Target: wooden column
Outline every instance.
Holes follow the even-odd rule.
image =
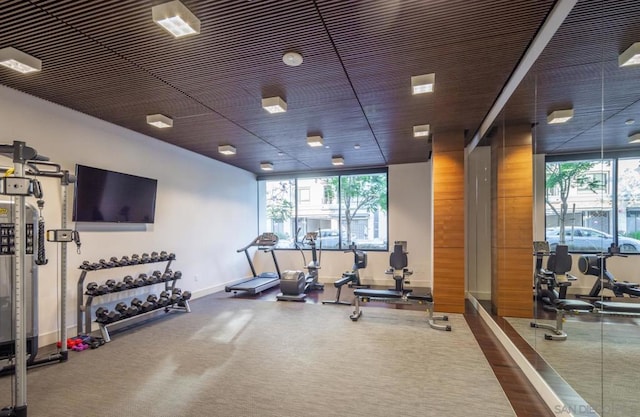
[[[434,237],[433,256],[433,293],[436,309],[443,312],[464,313],[465,297],[465,283],[464,279],[465,257],[464,246],[465,242],[464,225],[464,137],[461,131],[459,134],[445,133],[434,135],[432,148],[433,168],[433,233]]]
[[[492,157],[492,307],[495,314],[512,317],[532,317],[533,307],[532,286],[533,194],[533,160],[531,127],[525,126],[504,126],[494,137],[491,145]]]

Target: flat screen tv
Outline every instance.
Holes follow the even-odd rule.
[[[73,221],[80,222],[140,223],[154,223],[157,180],[81,165],[76,165],[76,178],[73,213]]]

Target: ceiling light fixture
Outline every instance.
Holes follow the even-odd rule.
[[[230,145],[219,145],[218,148],[218,152],[225,155],[235,155],[236,153],[236,149],[234,146]]]
[[[356,150],[361,148],[362,147],[358,144],[355,144],[354,146],[354,150],[355,148]]]
[[[307,139],[307,144],[311,147],[319,147],[323,146],[323,138],[320,136],[308,136]]]
[[[640,64],[640,41],[633,44],[619,56],[618,62],[620,67],[627,66],[636,65]]]
[[[0,65],[4,66],[24,74],[39,71],[41,70],[41,60],[12,47],[7,47],[0,50]]]
[[[287,103],[278,96],[274,96],[276,97],[264,98],[262,100],[262,107],[270,113],[281,113],[287,111]]]
[[[413,135],[415,138],[428,136],[430,132],[430,125],[428,124],[424,124],[426,125],[421,125],[413,126]]]
[[[303,63],[303,59],[302,55],[296,52],[291,51],[285,53],[282,58],[283,62],[288,66],[290,66],[295,67],[300,65]]]
[[[557,110],[553,112],[548,115],[547,120],[548,124],[556,124],[565,123],[573,117],[574,113],[574,109],[566,109],[564,110]]]
[[[340,156],[333,156],[332,159],[332,165],[336,166],[340,166],[344,165],[344,158]]]
[[[175,0],[152,7],[152,15],[153,21],[161,26],[177,38],[200,33],[200,20],[183,4],[179,0]]]
[[[411,77],[412,94],[419,94],[433,92],[435,80],[435,72],[430,74],[420,75]]]
[[[628,140],[630,144],[640,143],[640,132],[638,133],[636,133],[628,137]]]
[[[158,128],[168,128],[173,126],[173,120],[165,115],[159,114],[154,114],[152,115],[146,115],[146,121],[147,123],[154,126]]]
[[[264,171],[272,171],[274,167],[272,162],[261,162],[260,164],[260,168]]]

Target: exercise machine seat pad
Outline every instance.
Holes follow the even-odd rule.
[[[579,300],[559,299],[555,301],[555,307],[567,311],[575,310],[580,311],[591,311],[594,309],[594,305],[584,301]]]
[[[601,301],[597,301],[593,304],[602,311],[629,313],[640,314],[640,303],[615,302]]]
[[[415,300],[429,302],[433,302],[433,298],[431,294],[417,294],[411,293],[406,297],[410,300]]]
[[[350,282],[355,281],[355,274],[352,274],[345,276],[340,279],[336,280],[334,283],[334,287],[338,288]]]
[[[365,289],[357,289],[353,291],[355,296],[370,298],[402,298],[404,294],[401,292],[393,290],[387,290]]]
[[[614,287],[627,288],[635,288],[639,287],[639,284],[637,283],[623,282],[618,281],[614,283]]]

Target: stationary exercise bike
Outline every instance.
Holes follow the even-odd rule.
[[[322,304],[335,304],[350,305],[353,303],[340,300],[342,286],[347,285],[351,288],[369,288],[369,286],[361,283],[359,271],[367,267],[367,253],[357,248],[357,244],[353,243],[349,246],[349,250],[344,251],[344,253],[354,252],[354,263],[351,271],[347,271],[343,273],[341,278],[334,282],[334,287],[337,288],[336,299],[334,300],[328,300],[322,301]]]
[[[295,245],[301,252],[307,273],[305,274],[301,271],[285,271],[282,275],[280,282],[281,293],[276,296],[277,300],[282,301],[304,301],[308,291],[324,289],[324,284],[318,282],[321,253],[321,246],[319,251],[316,250],[316,241],[318,236],[318,232],[307,232],[299,244],[296,240]],[[311,247],[312,259],[307,265],[305,255],[301,245]]]
[[[613,275],[606,268],[607,259],[615,256],[622,257],[627,257],[620,253],[620,248],[613,243],[608,249],[608,252],[596,255],[584,255],[579,258],[579,270],[584,274],[598,277],[588,295],[591,298],[599,298],[600,294],[603,289],[608,289],[612,291],[616,297],[624,297],[626,295],[632,297],[640,297],[640,284],[621,281],[617,281]]]
[[[535,292],[536,298],[542,302],[543,309],[547,311],[556,311],[556,304],[557,300],[566,299],[567,288],[578,278],[568,273],[572,267],[572,258],[568,251],[568,245],[557,245],[555,251],[550,251],[548,242],[544,241],[534,241],[533,244],[536,263],[534,278],[535,284]],[[543,267],[543,259],[548,256],[546,267]]]

